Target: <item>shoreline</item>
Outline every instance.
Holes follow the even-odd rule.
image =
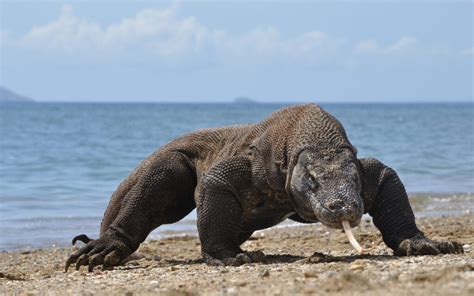
[[[467,214],[474,213],[474,194],[469,192],[434,193],[422,192],[420,193],[410,193],[409,196],[411,205],[417,219],[423,217],[457,216]],[[70,240],[75,235],[82,233],[87,233],[91,238],[97,237],[98,233],[98,226],[102,217],[100,214],[95,221],[87,223],[97,228],[92,229],[70,230],[61,232],[61,238],[68,238],[54,241],[48,240],[47,236],[34,241],[30,238],[26,241],[18,238],[18,234],[10,234],[15,236],[4,238],[4,242],[0,242],[0,252],[31,251],[38,249],[51,248],[57,247],[62,248],[66,248],[70,247]],[[171,237],[184,235],[197,236],[196,217],[195,211],[194,211],[182,220],[176,223],[167,225],[163,225],[149,235],[145,242]],[[285,227],[298,225],[302,225],[289,219],[273,227]],[[370,219],[369,215],[364,215],[364,219]],[[15,243],[10,242],[15,238]],[[5,223],[4,228],[9,227]],[[19,235],[25,235],[23,238],[29,233]],[[55,234],[56,239],[59,234]],[[54,220],[54,216],[50,219]]]
[[[374,247],[368,255],[357,255],[342,231],[328,228],[320,224],[308,225],[286,225],[257,232],[241,247],[245,250],[261,250],[266,254],[265,263],[253,263],[235,267],[220,267],[208,266],[200,261],[200,243],[196,236],[176,236],[147,241],[140,246],[139,252],[145,255],[143,259],[128,262],[112,270],[97,268],[91,274],[83,267],[78,272],[71,268],[68,273],[64,273],[64,261],[73,248],[52,248],[0,253],[0,292],[6,294],[53,295],[76,294],[102,294],[106,291],[113,295],[153,295],[159,293],[166,295],[263,295],[322,294],[345,295],[427,295],[472,295],[474,289],[474,216],[471,212],[456,216],[434,217],[429,216],[417,218],[417,225],[429,238],[441,240],[456,240],[466,245],[470,251],[463,254],[407,257],[395,257],[382,241],[380,234],[370,221],[363,220],[360,226],[354,228],[354,234],[361,245]]]

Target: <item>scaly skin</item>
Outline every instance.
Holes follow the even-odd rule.
[[[382,234],[385,243],[398,255],[413,255],[463,252],[461,245],[455,242],[439,242],[428,239],[418,229],[404,188],[395,172],[375,159],[356,159],[356,150],[348,140],[342,125],[333,117],[315,104],[307,104],[280,109],[258,124],[201,130],[181,137],[159,149],[140,164],[113,194],[103,219],[99,238],[93,241],[83,234],[73,239],[84,241],[86,245],[71,255],[66,262],[66,270],[73,263],[78,270],[84,264],[91,270],[98,265],[108,267],[117,265],[136,250],[151,231],[161,225],[177,222],[197,207],[198,228],[203,257],[208,264],[228,264],[233,265],[262,260],[263,252],[243,252],[239,246],[249,238],[254,231],[270,227],[288,218],[305,223],[321,222],[330,227],[340,228],[342,220],[348,220],[354,226],[358,224],[362,213],[369,213]]]

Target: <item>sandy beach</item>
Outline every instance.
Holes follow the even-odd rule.
[[[368,255],[357,255],[342,231],[330,229],[320,224],[285,227],[279,227],[257,232],[242,247],[246,250],[262,250],[266,255],[265,262],[248,264],[237,267],[220,267],[208,266],[200,261],[200,244],[198,238],[190,236],[174,237],[145,242],[139,249],[145,258],[129,262],[112,270],[97,268],[91,274],[83,267],[78,272],[73,268],[68,273],[64,273],[64,261],[73,248],[53,248],[22,252],[4,252],[0,254],[0,293],[8,295],[62,295],[66,294],[85,295],[100,295],[106,293],[112,295],[151,295],[159,293],[163,295],[283,295],[308,294],[363,295],[474,295],[474,257],[471,249],[474,244],[474,215],[469,213],[459,216],[437,217],[425,217],[417,220],[419,227],[433,239],[455,239],[463,243],[466,250],[465,254],[409,257],[393,257],[391,250],[384,245],[378,232],[370,221],[364,221],[354,231],[361,245],[374,247]]]

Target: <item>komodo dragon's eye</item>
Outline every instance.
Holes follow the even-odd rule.
[[[312,189],[316,189],[318,187],[318,183],[313,175],[313,174],[310,173],[308,178],[309,180],[309,184],[311,188]]]

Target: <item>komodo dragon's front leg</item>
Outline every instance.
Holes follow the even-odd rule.
[[[241,202],[245,199],[246,190],[252,187],[252,174],[250,161],[245,157],[234,157],[220,162],[215,165],[202,177],[200,187],[199,197],[197,203],[197,223],[203,258],[209,265],[238,265],[253,261],[260,261],[263,256],[262,252],[243,252],[239,246],[251,233],[242,230],[242,214],[245,203]]]
[[[135,251],[153,229],[161,225],[177,222],[184,217],[195,208],[195,204],[193,195],[196,184],[196,178],[195,171],[187,157],[179,152],[169,151],[171,152],[156,153],[143,162],[138,169],[135,183],[122,198],[112,200],[106,212],[99,239],[90,240],[85,236],[79,236],[74,239],[86,241],[86,245],[71,255],[66,262],[66,272],[70,265],[75,263],[77,270],[83,265],[87,265],[90,272],[96,265],[113,266],[118,265],[129,255]]]
[[[381,231],[385,243],[393,250],[395,255],[401,256],[412,255],[424,255],[446,253],[462,253],[463,249],[460,243],[452,241],[435,241],[428,238],[418,229],[415,223],[415,219],[404,187],[394,170],[386,166],[378,160],[371,158],[359,159],[361,165],[363,196],[365,207],[365,212],[368,212],[373,218],[374,225]]]

